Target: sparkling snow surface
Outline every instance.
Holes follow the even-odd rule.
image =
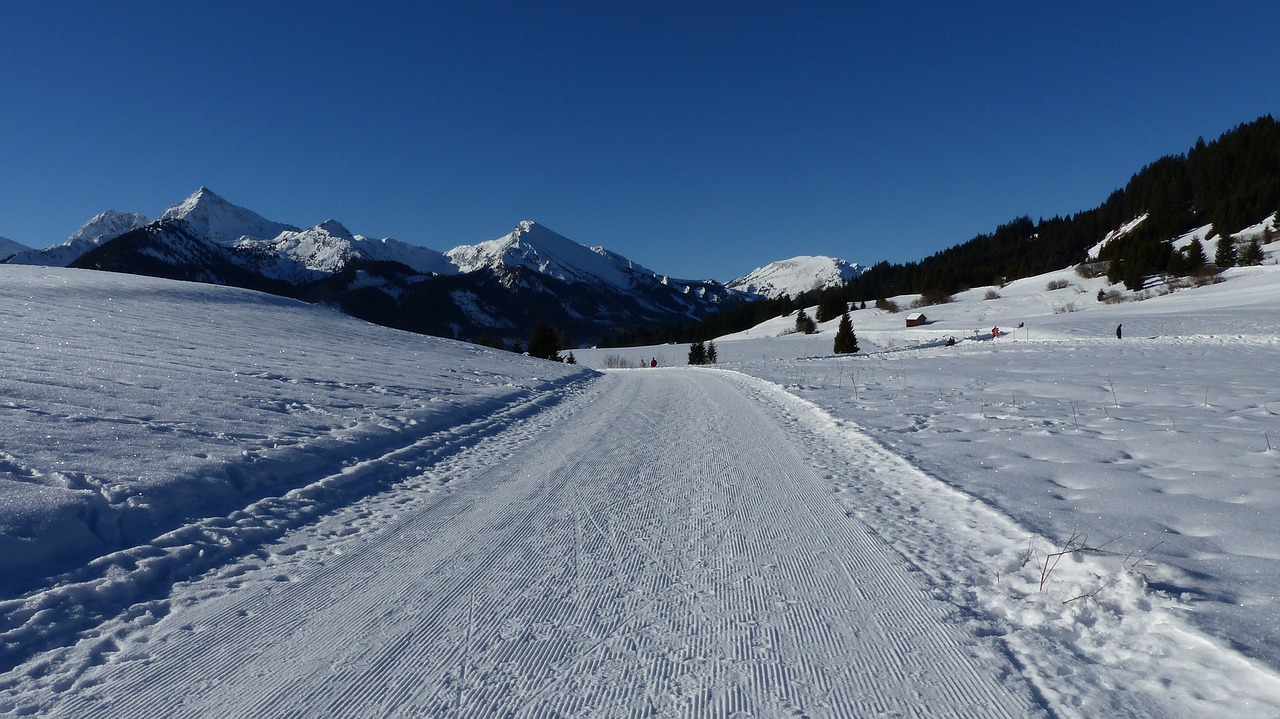
[[[1098,304],[1100,282],[1062,273],[963,294],[952,304],[923,308],[931,324],[906,330],[902,313],[852,312],[862,353],[831,357],[833,322],[815,336],[783,335],[788,317],[717,342],[720,369],[683,368],[686,346],[574,351],[588,367],[657,356],[663,368],[599,373],[367,325],[320,308],[241,290],[92,272],[0,265],[0,714],[56,716],[1048,716],[1268,717],[1280,713],[1280,578],[1274,522],[1279,504],[1280,394],[1267,374],[1280,358],[1280,266],[1230,270],[1225,283],[1134,303]]]

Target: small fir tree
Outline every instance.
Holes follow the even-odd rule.
[[[795,324],[795,328],[796,332],[804,334],[814,334],[817,330],[816,323],[801,308],[797,313]]]
[[[1247,244],[1241,252],[1239,258],[1240,264],[1247,266],[1260,265],[1263,260],[1263,254],[1261,246],[1256,236]]]
[[[846,312],[842,314],[834,341],[834,352],[838,354],[851,353],[857,353],[859,349],[856,336],[853,329],[848,313]]]
[[[706,347],[703,341],[698,341],[691,344],[688,355],[688,365],[701,365],[706,364]]]
[[[1109,261],[1106,272],[1106,278],[1110,284],[1116,284],[1122,281],[1124,277],[1124,271],[1123,264],[1119,259]]]
[[[559,352],[559,340],[558,333],[549,325],[539,320],[532,330],[528,345],[528,352],[530,356],[544,359],[560,361]]]
[[[1124,271],[1122,280],[1126,289],[1133,291],[1140,291],[1145,287],[1146,281],[1146,274],[1142,267],[1136,262],[1131,261],[1124,264]]]
[[[818,322],[826,322],[834,319],[846,310],[846,305],[839,291],[827,291],[822,294],[816,311],[815,318]]]
[[[716,364],[718,360],[716,346],[713,340],[707,343],[706,354],[706,359],[708,364]]]
[[[1186,248],[1187,270],[1193,271],[1202,267],[1208,263],[1208,258],[1201,241],[1197,238]]]
[[[1237,255],[1234,243],[1230,237],[1224,233],[1219,236],[1216,249],[1214,263],[1218,268],[1225,268],[1234,266],[1237,261]]]

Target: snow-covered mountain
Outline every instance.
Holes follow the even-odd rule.
[[[752,295],[770,298],[776,298],[786,294],[794,297],[804,292],[838,286],[860,275],[862,270],[858,265],[841,259],[822,256],[800,256],[771,263],[728,283],[727,287]]]
[[[87,223],[61,243],[41,249],[28,249],[10,258],[9,263],[48,266],[66,266],[86,253],[103,243],[149,223],[146,217],[136,213],[122,212],[111,209],[97,215],[90,219]]]
[[[297,231],[298,227],[269,220],[252,211],[229,202],[205,187],[202,187],[182,201],[166,209],[155,222],[161,224],[181,222],[192,235],[223,246],[230,245],[243,237],[269,239],[288,231]],[[151,220],[140,214],[109,210],[94,217],[64,242],[45,248],[23,252],[10,259],[9,263],[51,266],[69,266],[105,243],[150,224]]]
[[[602,248],[588,248],[534,222],[526,220],[521,222],[512,232],[499,238],[477,244],[456,247],[444,254],[464,273],[482,269],[503,270],[523,267],[565,282],[579,282],[606,286],[621,290],[629,290],[643,277],[655,277],[654,273]]]
[[[29,251],[31,248],[5,237],[0,236],[0,259],[24,252]]]
[[[697,280],[677,279],[651,270],[621,255],[599,246],[587,247],[532,221],[520,221],[514,231],[497,239],[476,244],[456,247],[444,254],[457,266],[459,272],[466,273],[482,269],[498,272],[521,268],[571,284],[584,284],[626,292],[656,287],[669,288],[678,294],[718,301],[729,295],[724,286],[713,280]]]
[[[221,245],[230,245],[244,237],[259,239],[269,239],[288,231],[298,231],[299,227],[266,219],[257,213],[229,202],[203,186],[185,200],[165,210],[158,219],[162,221],[180,220],[188,224],[192,233]]]
[[[387,238],[374,239],[353,233],[336,220],[331,219],[305,230],[283,232],[269,240],[242,238],[233,245],[237,254],[260,258],[264,272],[268,262],[274,261],[276,275],[283,279],[310,280],[322,275],[339,272],[354,259],[397,262],[422,273],[443,275],[456,273],[457,269],[443,253]],[[299,268],[305,270],[309,276],[298,276]]]
[[[560,307],[538,306],[546,319],[575,329],[577,337],[599,336],[613,329],[686,321],[700,318],[728,304],[742,301],[742,296],[713,280],[680,280],[652,271],[623,256],[600,247],[586,247],[530,220],[520,222],[511,233],[487,242],[457,247],[445,253],[464,275],[475,274],[493,277],[509,292],[524,292],[528,302],[538,295],[553,295],[552,302]],[[500,332],[509,322],[495,323],[494,312],[467,312],[471,322]],[[510,299],[493,297],[489,289],[490,298],[480,304],[499,307]],[[477,307],[476,297],[471,294],[464,306]],[[534,306],[520,308],[526,316]]]

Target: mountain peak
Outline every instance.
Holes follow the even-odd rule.
[[[285,231],[297,231],[294,226],[269,220],[250,210],[232,204],[206,187],[202,186],[183,201],[167,209],[160,217],[160,221],[182,220],[189,224],[194,232],[222,245],[229,245],[246,236],[257,239],[270,239]]]
[[[324,232],[332,236],[347,239],[354,239],[354,235],[341,223],[334,219],[328,219],[317,225],[313,229]]]
[[[77,231],[68,237],[67,243],[74,243],[80,241],[85,241],[95,245],[100,244],[103,240],[110,239],[148,224],[150,220],[141,214],[119,211],[110,209],[96,215]]]
[[[223,198],[203,185],[181,202],[166,209],[160,219],[169,219],[173,216],[184,216],[193,213],[199,208],[211,205],[226,205],[230,204]]]
[[[475,245],[457,247],[445,254],[465,273],[484,268],[496,269],[522,266],[564,281],[573,281],[603,284],[623,289],[631,287],[633,277],[612,259],[590,249],[530,220],[521,220],[510,234]]]

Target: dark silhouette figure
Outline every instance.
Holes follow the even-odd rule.
[[[1116,333],[1116,338],[1121,340],[1122,336],[1122,324],[1118,325],[1117,324]]]

